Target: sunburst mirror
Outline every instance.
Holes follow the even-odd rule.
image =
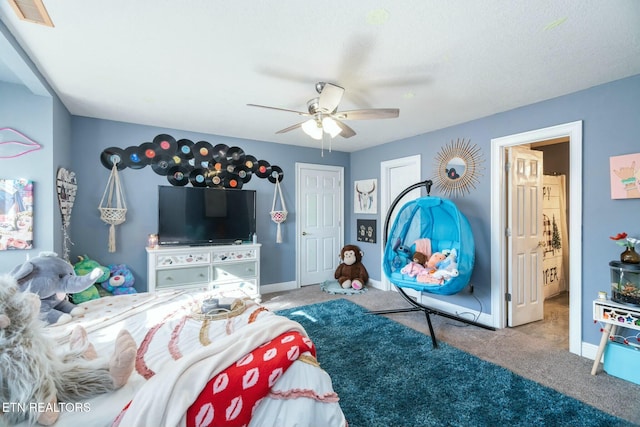
[[[463,195],[470,192],[478,182],[480,174],[481,165],[483,161],[482,154],[478,146],[463,138],[452,141],[441,149],[435,159],[435,167],[437,172],[434,181],[437,188],[446,196],[454,196]]]

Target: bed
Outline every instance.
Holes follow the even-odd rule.
[[[55,426],[167,426],[190,425],[311,426],[347,426],[329,376],[315,360],[315,348],[302,327],[296,322],[275,314],[238,291],[225,293],[215,292],[166,291],[106,297],[84,303],[87,313],[66,324],[50,326],[46,329],[60,345],[66,345],[73,328],[79,324],[86,328],[90,340],[100,355],[110,355],[115,337],[123,327],[132,334],[138,347],[135,370],[125,386],[115,392],[97,397],[61,412]],[[234,303],[233,309],[226,314],[202,315],[202,302],[211,298]],[[278,361],[272,355],[284,353],[273,348],[285,349],[286,357]]]

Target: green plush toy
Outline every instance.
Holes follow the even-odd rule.
[[[78,256],[79,260],[74,266],[75,273],[79,276],[87,274],[97,267],[104,273],[96,279],[95,283],[99,284],[109,279],[110,275],[110,271],[108,267],[100,265],[97,261],[91,259],[86,255]],[[100,298],[100,294],[97,286],[94,284],[82,292],[71,294],[71,300],[76,304]]]

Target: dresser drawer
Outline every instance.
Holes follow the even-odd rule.
[[[189,265],[209,265],[211,261],[211,257],[209,252],[200,250],[201,251],[194,251],[172,254],[158,254],[156,260],[156,265],[159,267]]]
[[[199,267],[181,268],[161,270],[157,270],[156,283],[156,288],[163,288],[202,283],[207,283],[210,281],[209,272],[209,266],[206,266]]]
[[[257,274],[257,261],[251,261],[249,262],[242,262],[219,265],[214,265],[213,270],[213,281],[224,281],[245,278],[254,278]]]

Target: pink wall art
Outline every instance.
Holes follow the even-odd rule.
[[[611,199],[619,199],[640,198],[640,153],[610,157],[611,195]]]

